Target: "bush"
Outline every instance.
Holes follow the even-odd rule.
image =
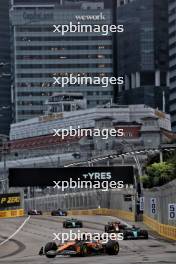
[[[146,175],[144,175],[141,179],[143,183],[144,188],[150,188],[158,186],[161,186],[176,178],[176,165],[173,163],[165,162],[161,162],[163,163],[154,163],[146,168]]]

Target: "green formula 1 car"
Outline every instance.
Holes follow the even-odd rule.
[[[126,228],[119,231],[119,232],[123,233],[123,236],[124,240],[133,239],[148,239],[148,231],[146,230],[141,229],[138,227],[133,226],[131,227],[126,227]]]
[[[77,219],[72,218],[70,219],[66,219],[63,223],[63,227],[66,228],[82,228],[83,226],[83,225],[82,221],[81,221]]]

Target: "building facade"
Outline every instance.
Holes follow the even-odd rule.
[[[169,3],[169,44],[170,72],[170,110],[172,121],[172,126],[174,131],[176,131],[176,1],[172,0],[170,0]]]
[[[11,70],[10,63],[10,36],[9,15],[9,5],[7,0],[0,0],[0,7],[1,5],[0,12],[0,134],[4,134],[8,136],[10,127],[11,119],[11,81],[10,68]]]
[[[50,95],[56,92],[77,92],[82,93],[87,100],[87,104],[89,108],[104,104],[113,100],[117,103],[126,105],[135,104],[145,104],[155,108],[169,112],[169,106],[168,47],[168,0],[163,0],[159,1],[155,0],[137,0],[99,1],[82,1],[66,0],[60,1],[52,0],[48,6],[47,1],[43,0],[34,1],[12,0],[11,21],[13,31],[14,61],[14,85],[13,92],[15,116],[15,121],[21,121],[44,114],[44,103]],[[68,22],[93,25],[114,24],[123,24],[125,30],[122,34],[110,33],[106,36],[95,32],[89,33],[68,33],[63,36],[53,32],[53,24],[70,24]],[[76,85],[68,84],[63,88],[59,84],[53,85],[53,77],[60,77],[71,75],[85,77],[98,77],[123,76],[124,80],[124,84],[120,85],[108,85],[106,88],[101,85],[93,85],[88,83],[85,85],[80,84]],[[117,7],[117,9],[112,8],[112,5]]]
[[[113,76],[112,41],[112,34],[104,35],[95,32],[81,33],[68,33],[64,35],[53,32],[53,25],[69,24],[71,22],[74,24],[85,24],[94,25],[95,23],[99,25],[107,24],[111,24],[111,9],[105,8],[103,2],[89,1],[50,1],[49,5],[44,1],[29,1],[27,2],[19,0],[14,0],[10,14],[13,33],[14,61],[14,86],[13,91],[14,99],[15,121],[22,121],[37,116],[42,115],[44,110],[44,101],[55,92],[81,92],[87,100],[87,104],[89,108],[106,103],[112,100],[113,94],[113,86],[109,84],[107,87],[89,84],[85,85],[66,85],[64,88],[59,85],[53,85],[53,77],[58,77],[69,76],[70,74],[91,77],[108,77]],[[92,18],[86,18],[87,14],[92,16]]]
[[[126,3],[118,8],[117,15],[118,19],[118,23],[123,23],[125,28],[125,33],[118,36],[118,70],[119,74],[124,76],[125,80],[125,84],[120,89],[118,101],[122,104],[138,104],[142,103],[161,110],[169,112],[169,93],[168,62],[169,62],[168,55],[168,1],[166,0],[135,0],[133,1],[126,1]]]
[[[84,107],[84,100],[82,100],[82,108],[78,102],[76,103],[75,98],[69,100],[61,99],[61,95],[56,94],[55,101],[52,96],[52,106],[57,105],[57,107],[70,105],[70,111],[58,112],[51,112],[51,102],[48,100],[48,107],[50,110],[47,115],[42,116],[16,123],[11,125],[10,142],[10,153],[7,159],[14,160],[23,160],[24,163],[31,159],[31,162],[37,163],[37,159],[45,164],[45,160],[42,156],[50,156],[55,159],[55,163],[59,156],[61,160],[65,158],[64,162],[68,163],[74,153],[80,153],[81,158],[87,160],[92,156],[103,155],[107,153],[116,153],[121,147],[121,142],[126,141],[133,146],[136,150],[141,149],[159,148],[160,144],[167,141],[165,134],[171,133],[171,127],[170,116],[164,113],[150,107],[143,105],[135,105],[125,106],[109,105],[88,109]],[[101,132],[104,128],[110,130],[113,128],[117,131],[123,130],[123,136],[107,137],[105,141],[102,135],[96,136],[89,131],[97,130]],[[60,134],[54,135],[56,130],[62,131],[63,129],[68,131],[68,135],[63,136]],[[71,107],[75,103],[79,106],[79,110],[72,110]],[[66,98],[66,93],[63,97]]]
[[[6,146],[7,151],[6,156],[6,168],[26,167],[29,168],[75,166],[110,166],[116,166],[120,164],[134,165],[134,151],[136,154],[141,164],[145,164],[148,158],[160,152],[160,149],[163,144],[171,142],[172,133],[171,128],[170,116],[160,111],[144,105],[139,105],[121,106],[110,104],[89,109],[85,108],[84,98],[79,95],[68,93],[60,93],[52,96],[48,102],[48,112],[46,115],[23,121],[11,125],[10,140]],[[4,161],[0,161],[0,173],[4,176]],[[64,110],[64,112],[55,112],[55,106]],[[56,134],[55,131],[64,131],[64,138],[61,133]],[[123,134],[117,136],[118,132],[123,131]],[[112,130],[116,132],[115,135],[111,135]],[[69,107],[70,111],[66,111]]]

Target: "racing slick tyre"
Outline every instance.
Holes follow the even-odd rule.
[[[88,252],[88,249],[86,244],[82,244],[80,247],[80,254],[78,254],[82,257],[83,257],[87,256]]]
[[[80,223],[79,226],[79,228],[83,228],[83,223]]]
[[[58,250],[57,249],[57,246],[55,242],[50,242],[48,243],[47,243],[44,249],[44,254],[45,252],[46,257],[51,258],[53,258],[57,255],[50,255],[46,253],[53,250],[54,251]]]
[[[117,255],[119,252],[119,243],[116,241],[109,240],[106,245],[106,253],[109,255]]]
[[[63,228],[68,228],[68,226],[66,222],[63,222]]]
[[[105,229],[105,233],[108,233],[109,229],[108,226],[105,226],[105,227],[104,231]]]
[[[143,230],[143,233],[144,239],[148,239],[148,231],[147,230]]]
[[[123,240],[127,240],[128,238],[128,232],[124,231],[123,234]]]

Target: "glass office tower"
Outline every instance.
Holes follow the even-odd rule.
[[[118,8],[117,16],[118,18],[118,23],[123,23],[125,28],[125,33],[118,36],[118,71],[119,75],[123,75],[125,79],[125,85],[121,87],[121,91],[118,96],[118,102],[121,104],[145,104],[155,108],[169,112],[169,91],[168,64],[169,60],[168,51],[168,0],[135,0]]]
[[[10,37],[9,16],[9,5],[7,0],[0,0],[0,134],[4,134],[8,135],[9,134],[9,130],[11,119],[11,79],[10,68],[11,70],[10,63]]]
[[[174,131],[176,131],[176,1],[174,0],[170,0],[169,3],[169,46],[170,72],[170,110],[172,121],[172,126]]]
[[[88,24],[92,25],[97,24],[101,25],[106,24],[112,24],[111,9],[105,8],[102,1],[69,1],[25,1],[17,0],[12,2],[12,8],[10,13],[13,36],[14,60],[14,86],[13,90],[16,121],[22,121],[43,114],[45,101],[55,92],[77,92],[82,93],[87,100],[87,104],[89,108],[104,104],[112,101],[113,93],[113,86],[103,87],[99,85],[68,85],[63,88],[58,85],[53,85],[53,77],[60,77],[72,74],[92,77],[97,76],[102,77],[104,76],[109,77],[113,76],[112,33],[105,35],[93,32],[91,33],[68,33],[64,35],[53,33],[53,24],[59,25],[73,23]],[[87,19],[80,17],[87,14],[94,15],[94,19]]]

